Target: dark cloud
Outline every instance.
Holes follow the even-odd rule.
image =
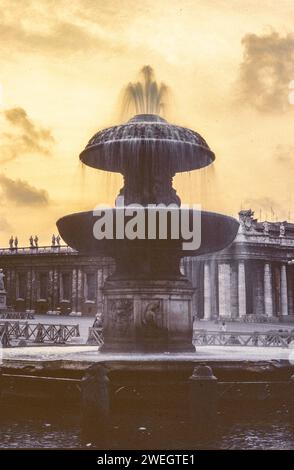
[[[0,177],[0,188],[2,189],[2,193],[8,203],[13,203],[19,206],[45,206],[49,204],[49,198],[48,194],[45,190],[36,188],[32,186],[26,181],[20,180],[21,179],[15,180],[11,179],[2,174]]]
[[[288,87],[290,82],[294,77],[294,34],[292,33],[282,36],[277,32],[273,32],[259,36],[255,34],[248,34],[243,37],[242,42],[244,49],[243,61],[240,67],[240,73],[238,84],[239,97],[242,103],[250,105],[263,112],[282,112],[291,108],[288,102],[289,89]]]
[[[50,155],[51,151],[51,147],[54,141],[51,131],[36,124],[29,118],[26,112],[23,108],[18,107],[2,111],[9,128],[7,132],[3,132],[1,136],[0,153],[0,161],[4,162],[12,160],[25,154],[32,154]]]

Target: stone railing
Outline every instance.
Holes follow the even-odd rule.
[[[280,237],[279,235],[274,235],[270,234],[268,235],[261,232],[253,232],[247,231],[249,232],[240,231],[235,238],[234,243],[238,242],[244,243],[244,242],[249,244],[252,243],[258,243],[258,244],[262,243],[265,245],[271,245],[279,247],[284,246],[294,249],[294,238],[292,233],[291,239],[289,236],[284,236]]]
[[[0,312],[0,319],[22,320],[25,319],[34,319],[34,317],[33,313],[27,312],[22,312],[8,311],[6,312]]]
[[[246,314],[248,315],[241,316],[239,320],[240,322],[249,323],[279,323],[279,317],[271,317],[261,314],[260,315],[254,314]]]
[[[70,247],[66,245],[57,245],[55,246],[46,246],[30,247],[6,248],[0,248],[0,256],[15,255],[27,255],[25,254],[34,255],[44,254],[61,253],[77,253],[76,250],[75,250]]]
[[[270,317],[263,314],[257,315],[259,314],[247,314],[240,317],[224,316],[218,317],[214,320],[216,324],[221,324],[223,321],[227,323],[237,322],[240,323],[280,323],[280,317],[274,316],[270,316]]]

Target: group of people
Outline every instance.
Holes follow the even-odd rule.
[[[18,239],[16,235],[15,239],[12,235],[9,240],[9,243],[10,249],[17,248],[18,246]]]
[[[61,238],[58,234],[56,237],[53,233],[52,238],[52,246],[59,246],[60,244]]]
[[[31,235],[29,239],[30,245],[30,247],[36,247],[37,249],[38,245],[38,240],[39,240],[37,235],[35,235],[34,239],[32,235]]]
[[[32,234],[29,239],[30,247],[33,248],[38,248],[38,243],[39,239],[37,235],[36,234],[33,238]],[[16,248],[17,250],[18,246],[18,238],[16,235],[15,237],[11,236],[9,240],[9,243],[10,249]],[[52,238],[52,246],[60,246],[61,237],[59,235],[55,236],[53,233]]]

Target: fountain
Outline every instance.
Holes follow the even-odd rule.
[[[203,138],[194,131],[170,124],[159,115],[165,88],[154,83],[147,67],[144,84],[128,85],[127,108],[132,103],[137,114],[126,123],[100,131],[88,143],[80,158],[87,165],[107,171],[120,172],[125,180],[114,208],[104,208],[104,219],[112,221],[113,237],[97,237],[95,229],[101,218],[97,211],[67,215],[56,223],[64,240],[75,249],[88,254],[109,256],[115,259],[117,269],[106,281],[104,288],[103,332],[105,341],[102,350],[82,348],[76,354],[70,347],[67,356],[59,346],[52,354],[55,360],[51,360],[47,348],[42,348],[41,359],[29,360],[20,349],[20,360],[4,361],[1,367],[1,401],[8,397],[8,403],[22,407],[24,401],[34,405],[25,407],[32,423],[31,413],[39,402],[44,403],[50,420],[56,411],[64,423],[66,406],[72,406],[72,417],[80,416],[82,441],[88,447],[106,449],[103,454],[106,460],[110,449],[198,449],[204,443],[211,447],[213,432],[217,430],[218,400],[241,400],[239,407],[248,410],[248,396],[254,398],[254,413],[258,409],[256,403],[261,399],[263,408],[267,400],[272,411],[273,389],[282,398],[284,408],[286,378],[291,376],[287,393],[293,397],[293,368],[287,360],[274,361],[266,359],[260,363],[261,354],[253,352],[240,358],[238,350],[218,358],[210,351],[196,354],[192,345],[192,287],[180,270],[180,258],[221,250],[233,241],[239,225],[235,219],[219,214],[203,211],[198,208],[184,209],[172,185],[173,176],[179,172],[195,170],[211,164],[215,157]],[[183,229],[187,221],[192,222],[200,219],[201,244],[187,248]],[[123,237],[122,233],[133,220],[130,210],[130,205],[141,214],[136,220],[147,220],[144,233],[138,231],[138,237]],[[156,217],[161,215],[165,221],[165,238],[158,229],[149,236],[153,224],[148,217],[150,204],[159,208]],[[223,447],[224,441],[223,432],[227,433],[229,443],[235,445],[234,432],[228,433],[228,426],[221,424],[216,442]],[[181,209],[186,217],[178,220],[179,236],[173,237],[174,217]],[[16,413],[16,424],[23,409],[12,406]],[[3,293],[3,276],[0,272],[0,298]],[[59,447],[62,434],[57,431],[57,443]],[[264,433],[264,420],[262,416],[260,427]],[[277,389],[276,384],[283,384],[283,389]],[[40,419],[36,426],[40,434]],[[66,432],[74,434],[71,426]],[[20,433],[23,445],[23,432],[15,430]],[[222,420],[227,414],[221,412]],[[181,454],[168,455],[173,458]]]
[[[190,225],[197,214],[201,220],[201,246],[184,248],[182,232],[175,238],[172,232],[173,214],[180,210],[181,202],[172,184],[175,173],[196,170],[211,164],[215,157],[205,140],[197,133],[189,129],[170,124],[156,113],[161,109],[161,103],[165,90],[164,85],[158,86],[152,79],[151,69],[147,67],[144,71],[146,82],[128,85],[128,96],[132,98],[137,114],[126,123],[99,131],[91,139],[80,155],[80,160],[88,166],[110,172],[118,172],[123,175],[124,183],[114,208],[105,208],[102,214],[113,222],[113,235],[111,239],[94,236],[98,215],[92,211],[68,215],[58,220],[57,225],[62,238],[72,247],[81,252],[112,257],[116,264],[116,270],[106,281],[104,288],[103,327],[104,343],[102,352],[154,353],[171,352],[194,352],[192,341],[193,318],[192,305],[193,290],[189,281],[180,271],[181,257],[194,256],[223,249],[234,240],[239,224],[235,219],[224,215],[193,209],[183,210]],[[131,239],[121,236],[131,218],[124,210],[140,203],[146,223],[143,236]],[[160,237],[158,226],[153,236],[149,237],[150,221],[146,219],[151,205],[158,208],[158,213],[165,217],[166,225],[165,237]],[[179,229],[183,229],[184,217],[178,220]]]

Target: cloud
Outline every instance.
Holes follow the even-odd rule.
[[[239,99],[243,104],[247,104],[262,112],[283,112],[290,109],[288,101],[289,90],[288,85],[294,78],[294,34],[290,33],[282,37],[278,32],[273,31],[270,33],[259,36],[255,34],[246,34],[241,41],[244,48],[244,54],[240,69],[238,84]]]
[[[39,51],[43,54],[66,55],[78,52],[94,49],[99,53],[105,51],[109,54],[112,49],[115,52],[121,52],[122,50],[119,40],[115,39],[114,35],[106,31],[105,23],[102,12],[103,8],[102,3],[100,6],[96,5],[95,12],[98,15],[94,18],[89,17],[85,19],[85,16],[79,14],[79,8],[83,11],[83,5],[78,2],[76,7],[54,2],[46,1],[37,10],[32,2],[28,2],[25,8],[20,7],[17,15],[14,15],[15,9],[10,10],[10,1],[7,5],[6,15],[0,12],[0,40],[9,46],[6,50],[10,50],[34,54]],[[114,17],[109,12],[109,16],[108,20]]]
[[[29,118],[25,110],[21,106],[3,111],[3,115],[9,130],[2,133],[1,137],[0,154],[0,161],[4,162],[12,160],[25,154],[33,154],[50,155],[51,151],[51,147],[54,141],[51,131],[36,124]]]
[[[273,156],[276,162],[282,165],[288,166],[293,166],[294,164],[294,146],[292,145],[280,144],[278,145],[277,145],[274,151]]]
[[[279,218],[286,216],[287,218],[287,213],[285,205],[277,202],[277,201],[270,197],[264,196],[266,197],[248,198],[243,201],[243,206],[249,207],[256,211],[255,216],[259,218],[259,214],[257,211],[262,211],[263,215],[262,217],[270,218],[271,219],[278,216]]]
[[[15,180],[11,179],[2,174],[0,177],[0,186],[2,190],[2,193],[8,203],[13,203],[19,206],[47,206],[49,203],[49,197],[47,192],[42,189],[38,189],[30,185],[27,181],[19,180],[21,179]]]
[[[40,49],[49,52],[56,51],[69,52],[75,50],[75,51],[87,48],[93,45],[95,37],[74,24],[63,22],[55,25],[47,32],[34,32],[25,30],[23,27],[16,25],[5,25],[1,27],[0,34],[0,39],[8,41],[12,43],[21,45],[21,50],[30,50],[33,52]]]
[[[5,217],[1,216],[0,217],[0,231],[6,232],[11,231],[12,227],[11,226],[8,222]]]

